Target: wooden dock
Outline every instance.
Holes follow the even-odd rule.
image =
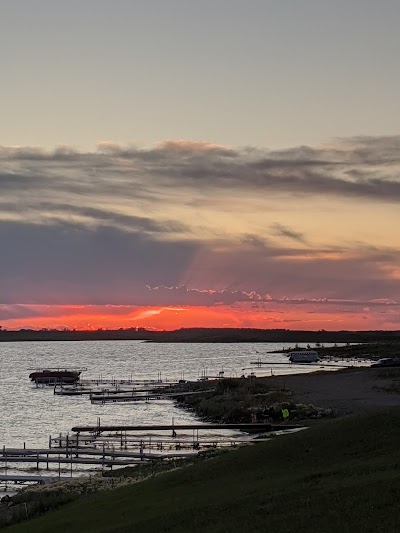
[[[101,456],[102,459],[114,459],[118,458],[137,459],[162,459],[167,456],[162,454],[146,453],[142,452],[138,453],[125,451],[115,451],[105,447],[95,448],[77,448],[72,446],[65,448],[28,449],[4,448],[1,450],[0,461],[3,457],[11,459],[15,457],[32,457],[36,459],[37,456],[67,456]],[[174,458],[181,457],[182,454],[171,454],[167,457]]]
[[[76,453],[85,454],[85,450],[97,447],[106,450],[149,450],[166,451],[167,453],[172,450],[194,450],[198,451],[204,449],[234,447],[242,446],[254,442],[269,440],[268,438],[262,439],[252,440],[248,438],[211,437],[189,436],[179,438],[173,437],[168,438],[164,437],[151,437],[139,438],[126,434],[116,434],[93,437],[89,439],[82,437],[79,440],[77,433],[76,436],[63,435],[50,439],[56,454],[60,447],[63,454],[67,443],[71,453]]]
[[[119,379],[113,377],[109,378],[103,378],[101,375],[97,378],[81,378],[79,382],[80,385],[84,386],[97,385],[95,386],[104,385],[108,385],[115,386],[119,385],[140,386],[168,386],[177,385],[179,382],[175,380],[162,379],[143,379],[125,378]]]
[[[45,464],[48,471],[50,464],[57,464],[59,468],[61,464],[73,465],[99,466],[103,467],[128,466],[150,461],[161,461],[187,457],[189,452],[183,453],[156,453],[154,452],[146,453],[143,446],[138,453],[125,451],[119,451],[111,450],[104,446],[100,449],[74,448],[25,449],[3,448],[0,457],[0,464],[7,468],[9,464],[31,463],[36,465],[36,469],[39,470],[39,465]]]
[[[90,395],[96,396],[105,395],[131,394],[132,395],[142,393],[148,393],[148,394],[166,391],[171,388],[171,385],[166,385],[160,384],[157,386],[153,385],[146,387],[142,385],[137,388],[132,386],[129,388],[121,388],[121,385],[99,387],[95,385],[93,386],[83,386],[79,385],[75,387],[61,386],[58,385],[54,387],[54,394],[67,396]]]
[[[58,476],[49,476],[27,475],[0,475],[0,483],[7,485],[10,484],[22,485],[25,484],[48,484],[57,482],[62,481],[70,481],[72,477]]]
[[[188,430],[208,430],[212,429],[221,430],[235,430],[250,433],[263,433],[288,429],[296,429],[302,427],[298,425],[281,424],[277,425],[266,423],[245,423],[241,424],[236,423],[230,424],[207,423],[203,424],[184,424],[162,425],[106,425],[84,426],[74,426],[71,431],[78,433],[99,433],[107,431],[113,432],[138,431],[142,432],[151,431],[169,431],[174,432]]]
[[[107,466],[111,467],[116,466],[128,466],[140,463],[144,461],[145,457],[142,459],[134,458],[136,459],[124,459],[98,458],[70,457],[65,457],[60,455],[60,457],[34,456],[18,456],[0,457],[0,463],[32,463],[36,464],[36,468],[39,469],[39,464],[75,464],[86,465]],[[158,458],[154,455],[151,455],[148,459],[156,460]],[[161,458],[166,459],[165,454]]]
[[[355,366],[351,364],[342,364],[344,363],[337,364],[318,362],[280,362],[254,361],[250,361],[250,364],[261,368],[261,366],[287,366],[294,367],[298,366],[303,367],[309,367],[311,366],[320,367],[345,368],[352,368]],[[245,371],[245,368],[241,369]]]
[[[137,394],[135,391],[134,394],[121,394],[115,393],[109,394],[105,392],[104,394],[94,394],[90,395],[91,403],[99,403],[103,404],[112,402],[116,403],[121,402],[145,402],[167,400],[173,400],[181,396],[186,396],[202,394],[204,392],[202,391],[174,392],[161,392],[150,393],[146,392]]]

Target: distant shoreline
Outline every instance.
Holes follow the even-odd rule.
[[[15,331],[0,330],[0,342],[73,341],[125,341],[130,340],[163,343],[297,343],[362,343],[385,342],[400,342],[400,331],[327,331],[323,330],[317,331],[289,330],[265,330],[246,328],[187,328],[171,331],[152,331],[133,328],[129,329],[107,330],[100,329],[94,331],[54,330],[35,330],[23,329]]]

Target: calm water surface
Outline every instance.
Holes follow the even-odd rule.
[[[25,441],[27,447],[47,447],[49,435],[55,436],[60,432],[69,432],[74,425],[94,425],[100,416],[102,424],[170,424],[173,417],[175,423],[194,422],[195,418],[192,414],[176,407],[169,401],[164,401],[93,405],[87,396],[66,397],[54,395],[51,387],[35,388],[28,378],[30,367],[59,367],[66,366],[87,367],[81,378],[112,377],[116,378],[157,379],[160,373],[163,380],[196,379],[204,375],[215,376],[223,369],[225,376],[239,376],[252,370],[250,362],[259,358],[263,361],[288,362],[285,355],[266,353],[271,350],[283,349],[294,344],[250,344],[162,344],[137,341],[90,341],[86,342],[46,342],[0,343],[0,445],[21,447]],[[295,370],[285,365],[281,367],[274,365],[274,374],[290,372]],[[258,375],[270,373],[271,368],[253,369]],[[301,367],[300,371],[309,371],[316,368]]]

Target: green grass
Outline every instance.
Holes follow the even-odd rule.
[[[239,449],[186,468],[166,473],[140,483],[109,492],[81,499],[31,521],[8,528],[10,532],[142,532],[233,532],[252,531],[282,533],[296,532],[369,533],[400,531],[398,504],[400,500],[400,410],[396,409],[356,417],[324,421],[306,431],[276,438],[271,441]]]
[[[390,393],[399,394],[400,392],[400,368],[392,367],[393,368],[383,368],[378,372],[378,377],[386,381],[386,383],[381,385],[375,385],[375,389],[383,390]],[[388,384],[387,380],[391,380]]]

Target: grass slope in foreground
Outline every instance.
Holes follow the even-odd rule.
[[[196,465],[170,472],[134,485],[74,502],[32,521],[11,527],[6,531],[41,532],[157,532],[161,531],[182,532],[234,532],[238,531],[305,532],[400,532],[400,517],[398,511],[400,496],[400,410],[394,409],[372,414],[322,422],[308,430],[285,436],[227,453]]]

